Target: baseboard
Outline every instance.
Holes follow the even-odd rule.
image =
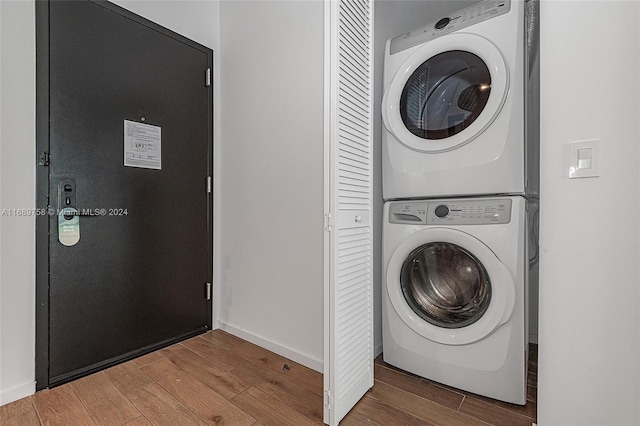
[[[238,337],[271,351],[277,354],[314,370],[323,374],[323,361],[285,346],[273,342],[267,339],[244,330],[239,329],[223,322],[217,320],[216,324],[218,328]]]
[[[26,384],[15,387],[10,389],[4,390],[0,392],[0,406],[13,402],[20,399],[34,394],[35,392],[36,385],[35,381]]]
[[[374,347],[374,359],[379,356],[383,351],[383,349],[382,342]]]
[[[212,321],[212,330],[221,329],[222,329],[221,322],[214,317],[214,319]]]

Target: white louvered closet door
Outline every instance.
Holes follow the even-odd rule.
[[[372,247],[373,243],[372,224],[372,111],[373,85],[373,0],[325,0],[325,173],[326,211],[325,232],[325,281],[324,422],[335,426],[373,385],[373,344]]]

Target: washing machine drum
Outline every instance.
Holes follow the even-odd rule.
[[[400,284],[405,299],[414,312],[426,321],[439,327],[450,328],[461,328],[472,324],[481,318],[489,306],[491,298],[491,282],[487,272],[477,258],[462,247],[449,243],[438,242],[425,244],[417,248],[408,256],[401,269]]]
[[[387,266],[387,293],[392,306],[400,318],[412,329],[424,337],[439,343],[457,345],[472,343],[488,336],[509,320],[515,307],[515,283],[508,269],[483,242],[465,232],[447,228],[431,228],[412,235],[397,248],[391,257]]]
[[[464,145],[477,137],[492,123],[502,108],[508,92],[509,79],[506,64],[496,46],[486,39],[472,34],[450,34],[426,43],[412,54],[400,68],[385,92],[382,109],[384,125],[402,144],[417,151],[438,153],[448,151]]]

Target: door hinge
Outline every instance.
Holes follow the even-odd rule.
[[[49,166],[50,164],[50,153],[46,151],[44,152],[39,153],[38,161],[38,165],[41,166]]]
[[[325,406],[329,409],[327,410],[331,410],[333,406],[333,399],[329,390],[328,390],[326,391],[325,392]]]
[[[206,186],[207,190],[207,193],[211,193],[212,191],[212,179],[209,175],[207,178],[207,182]]]
[[[324,230],[327,232],[331,232],[333,227],[333,217],[331,213],[325,213],[324,218]]]
[[[206,300],[211,300],[211,291],[212,285],[209,281],[208,283],[207,281],[205,290],[206,294]]]
[[[209,68],[207,68],[206,73],[206,85],[208,88],[211,84],[211,69]]]

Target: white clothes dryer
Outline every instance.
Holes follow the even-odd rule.
[[[383,357],[385,362],[431,380],[488,397],[516,404],[525,404],[528,348],[526,303],[528,272],[526,217],[526,201],[522,196],[508,197],[386,202],[384,209],[383,236],[384,281],[383,286]]]
[[[524,0],[486,0],[447,16],[439,16],[425,26],[387,41],[384,64],[384,94],[381,109],[384,126],[382,134],[383,154],[383,196],[385,200],[427,197],[492,194],[520,194],[525,192],[525,121],[526,41]]]

